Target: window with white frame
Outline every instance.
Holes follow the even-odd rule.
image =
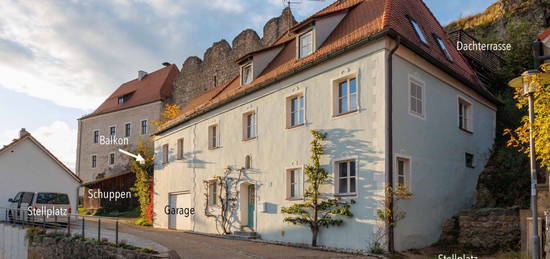
[[[115,163],[115,153],[110,153],[109,156],[109,165],[114,165]]]
[[[92,155],[91,160],[91,166],[92,168],[96,168],[97,164],[97,157],[96,155]]]
[[[408,189],[409,189],[410,183],[410,159],[405,158],[401,157],[397,157],[396,162],[396,167],[395,182],[396,186],[404,186]]]
[[[241,68],[241,85],[245,85],[251,83],[253,80],[253,76],[252,63],[250,63],[243,65]]]
[[[313,29],[309,31],[304,33],[299,36],[299,45],[298,54],[299,58],[303,58],[309,55],[313,52]]]
[[[409,111],[410,113],[423,118],[424,116],[424,83],[411,77],[409,79]]]
[[[303,180],[302,169],[300,168],[293,168],[295,169],[291,169],[287,170],[287,198],[290,199],[301,199],[303,196],[303,190],[302,192],[303,187],[302,178]]]
[[[459,98],[458,101],[458,124],[459,128],[466,131],[471,132],[473,131],[472,108],[472,104],[461,98]]]
[[[338,115],[347,113],[355,111],[358,109],[358,96],[357,81],[355,77],[351,77],[344,80],[337,81],[335,85],[334,93],[335,99],[335,104],[334,115]]]
[[[289,128],[294,127],[305,124],[305,101],[303,93],[298,95],[295,95],[291,97],[287,98],[287,127]]]
[[[110,136],[111,136],[115,137],[116,135],[116,126],[112,126],[111,128],[110,126]]]
[[[243,115],[243,138],[244,140],[248,140],[253,139],[257,137],[257,123],[256,112],[248,112]]]
[[[184,140],[185,139],[181,138],[177,140],[177,160],[182,160],[184,157]]]
[[[125,126],[125,137],[130,137],[131,133],[131,123],[126,123]]]
[[[148,121],[146,120],[142,120],[141,123],[141,135],[146,135],[148,132]]]
[[[218,189],[217,185],[217,181],[212,181],[208,182],[208,205],[211,206],[216,206],[217,204],[217,200],[218,192],[217,194]]]
[[[93,143],[96,143],[96,145],[99,141],[99,130],[95,130],[93,134]]]
[[[356,171],[356,160],[346,160],[344,161],[339,161],[335,163],[336,168],[337,184],[337,193],[345,195],[348,194],[356,194],[356,183],[357,185],[356,178],[357,180]]]
[[[220,147],[219,138],[219,129],[217,124],[209,126],[208,131],[208,140],[209,138],[208,145],[209,149],[214,149]]]
[[[162,147],[162,162],[163,164],[167,164],[169,161],[169,146],[168,144],[164,144]]]

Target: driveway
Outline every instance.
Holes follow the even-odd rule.
[[[195,234],[172,230],[136,226],[129,224],[120,224],[120,230],[121,232],[137,236],[137,237],[146,238],[178,253],[181,258],[223,258],[227,259],[232,258],[372,258],[370,257],[363,257],[346,254],[291,247],[257,242],[219,238]]]

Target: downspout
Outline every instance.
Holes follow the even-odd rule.
[[[401,39],[400,35],[396,35],[396,44],[389,52],[387,58],[386,85],[385,94],[386,110],[385,115],[386,123],[385,134],[386,132],[385,140],[386,146],[385,150],[386,186],[393,189],[393,118],[392,114],[393,110],[393,93],[392,89],[393,69],[392,59],[393,55],[400,45],[401,43]],[[391,254],[395,252],[394,242],[395,238],[394,235],[393,216],[393,205],[394,201],[392,192],[390,195],[386,195],[386,211],[391,212],[388,216],[390,222],[385,225],[386,229],[388,241],[388,250]],[[387,188],[383,191],[387,192]]]

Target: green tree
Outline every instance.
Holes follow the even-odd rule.
[[[284,218],[284,222],[295,224],[305,225],[309,227],[312,233],[312,246],[317,246],[317,237],[322,227],[338,226],[342,224],[344,220],[339,216],[353,217],[350,207],[356,201],[344,201],[339,198],[326,198],[321,194],[320,189],[322,185],[328,184],[330,180],[328,172],[321,166],[320,162],[321,156],[325,154],[323,142],[326,140],[326,134],[316,130],[312,130],[313,139],[310,148],[312,164],[306,165],[305,170],[308,185],[304,194],[304,202],[295,204],[289,207],[283,207],[281,211],[284,213],[293,215]]]
[[[152,208],[150,208],[151,200],[150,193],[152,186],[152,179],[154,167],[154,154],[150,140],[140,140],[136,148],[133,153],[136,154],[140,154],[146,161],[142,164],[133,159],[130,160],[131,171],[135,174],[136,178],[134,186],[131,189],[138,198],[140,209],[140,217],[135,223],[139,225],[152,225]]]

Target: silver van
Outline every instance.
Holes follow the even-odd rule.
[[[8,212],[8,217],[10,221],[16,221],[53,222],[63,222],[67,220],[67,215],[71,213],[71,204],[68,195],[64,193],[46,192],[20,192],[15,195],[15,197],[8,200],[10,203],[10,209]]]

